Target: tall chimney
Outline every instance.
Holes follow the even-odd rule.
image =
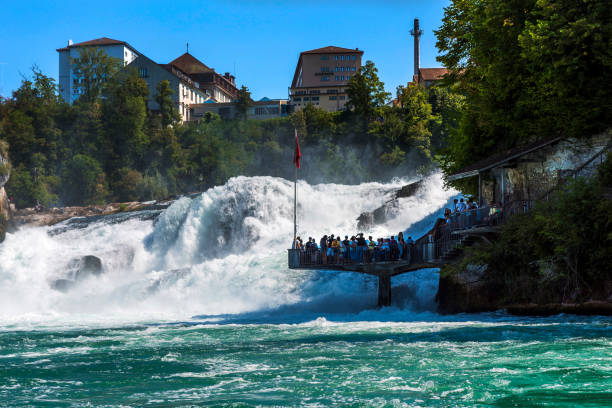
[[[414,75],[418,76],[419,72],[420,64],[420,36],[424,33],[419,27],[419,19],[414,19],[414,27],[410,32],[413,37],[414,35]]]

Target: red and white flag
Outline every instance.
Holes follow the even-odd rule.
[[[296,167],[296,168],[300,168],[301,153],[299,145],[299,140],[298,136],[297,129],[295,129],[296,149],[295,147],[294,158],[294,160],[293,161]]]

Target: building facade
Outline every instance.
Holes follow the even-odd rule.
[[[347,87],[349,79],[358,72],[361,67],[363,52],[357,48],[351,49],[331,46],[302,52],[299,57],[292,82],[289,88],[289,100],[293,110],[300,110],[310,103],[317,107],[331,112],[344,110],[347,99]]]
[[[168,80],[173,91],[172,96],[183,121],[191,120],[192,105],[201,104],[209,100],[228,103],[236,99],[239,93],[235,83],[235,77],[227,73],[221,75],[188,53],[184,54],[167,64],[158,64],[136,50],[126,42],[103,37],[98,39],[74,44],[70,41],[67,47],[57,49],[59,56],[59,93],[67,103],[72,103],[80,96],[75,86],[77,80],[73,72],[73,59],[78,58],[80,50],[86,47],[98,48],[104,50],[107,55],[119,59],[125,67],[136,69],[140,77],[146,81],[149,88],[148,108],[154,111],[160,109],[155,99],[157,84],[163,80]]]
[[[70,41],[66,47],[57,49],[59,56],[59,93],[65,101],[71,104],[80,96],[74,86],[77,80],[73,72],[72,60],[78,58],[80,50],[86,47],[99,48],[105,51],[107,55],[122,61],[124,66],[128,65],[137,58],[140,54],[126,42],[104,37],[75,44]]]
[[[159,104],[155,101],[156,89],[157,84],[164,80],[168,80],[171,88],[173,91],[172,97],[183,121],[189,121],[191,113],[191,105],[203,103],[211,98],[206,91],[199,88],[195,82],[186,74],[175,67],[168,64],[158,64],[141,54],[128,66],[136,69],[140,77],[146,81],[149,89],[149,99],[147,103],[148,110],[156,111],[160,109]]]
[[[273,99],[263,98],[258,101],[254,101],[247,111],[247,118],[260,120],[284,117],[289,113],[288,108],[288,100],[284,99]],[[209,112],[220,115],[224,119],[233,119],[237,117],[236,104],[231,102],[219,103],[215,103],[211,101],[205,103],[193,105],[189,116],[191,121],[197,121],[203,118]]]
[[[215,102],[230,102],[234,100],[238,97],[238,89],[235,83],[235,77],[227,72],[223,75],[221,75],[188,53],[185,53],[168,64],[186,74],[196,83],[200,89],[208,91],[208,93]]]

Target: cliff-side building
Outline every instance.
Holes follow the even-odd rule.
[[[101,38],[74,44],[70,40],[67,46],[62,48],[57,49],[59,56],[59,93],[65,101],[71,104],[80,96],[77,89],[74,86],[78,80],[75,76],[73,70],[72,59],[78,58],[80,50],[86,47],[99,48],[105,51],[108,56],[120,59],[125,67],[137,58],[141,54],[126,42],[103,37]]]
[[[317,107],[331,112],[344,110],[347,99],[347,85],[352,75],[356,74],[361,67],[363,52],[357,48],[351,49],[331,46],[302,52],[299,56],[294,75],[289,91],[290,104],[294,110],[300,110],[310,103]]]

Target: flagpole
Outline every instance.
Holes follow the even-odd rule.
[[[297,236],[297,185],[298,169],[296,166],[295,168],[294,190],[294,234],[293,238],[294,242],[295,243]]]

